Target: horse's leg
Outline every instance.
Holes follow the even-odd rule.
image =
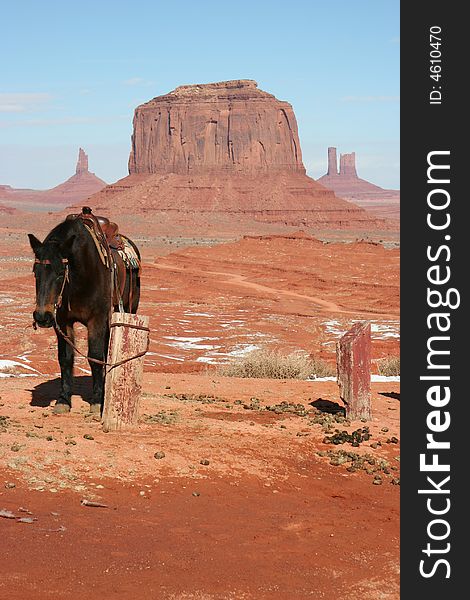
[[[68,344],[61,334],[56,330],[58,342],[58,356],[61,372],[61,392],[52,413],[59,414],[69,413],[71,409],[71,400],[73,380],[74,349]],[[73,325],[65,325],[60,324],[61,329],[73,343],[74,337]]]
[[[93,319],[87,323],[88,335],[88,356],[99,361],[105,362],[107,357],[107,353],[109,337],[109,328],[107,320],[97,319]],[[93,392],[90,404],[90,412],[95,413],[100,413],[103,404],[104,396],[104,385],[105,367],[101,364],[89,360],[89,362],[92,373],[93,383]]]

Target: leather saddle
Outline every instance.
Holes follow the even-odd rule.
[[[85,225],[101,248],[100,255],[103,261],[108,268],[115,269],[116,278],[113,296],[113,302],[116,306],[122,297],[124,291],[126,279],[126,266],[119,252],[124,250],[124,242],[119,233],[119,229],[117,224],[111,221],[106,217],[94,215],[90,207],[84,206],[80,214],[71,214],[66,217],[66,220],[75,219],[80,219]]]

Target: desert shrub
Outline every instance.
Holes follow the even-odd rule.
[[[311,358],[303,352],[295,352],[285,355],[278,351],[263,349],[251,352],[244,356],[233,360],[229,364],[219,367],[218,372],[221,376],[252,378],[291,379],[306,379],[313,375],[320,377],[335,375],[334,369],[324,362],[320,360]]]
[[[387,376],[400,376],[400,356],[388,356],[388,357],[381,359],[377,361],[378,371],[380,375]]]

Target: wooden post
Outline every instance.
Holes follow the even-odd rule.
[[[112,431],[135,425],[138,419],[138,411],[143,374],[144,356],[140,356],[110,370],[106,377],[104,403],[102,420],[104,432]],[[116,312],[112,314],[108,358],[108,363],[113,364],[146,351],[148,347],[149,331],[148,332],[149,317],[127,313]]]
[[[341,337],[336,346],[337,370],[337,380],[340,390],[340,397],[346,405],[346,417],[352,420],[365,419],[370,421],[372,417],[371,410],[371,330],[370,323],[365,321],[357,323]]]

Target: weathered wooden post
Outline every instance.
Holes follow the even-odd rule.
[[[346,417],[352,420],[366,419],[370,421],[372,417],[371,410],[371,329],[370,322],[363,321],[357,323],[341,337],[336,346],[337,372],[337,380],[341,398],[346,405]]]
[[[138,412],[143,375],[144,355],[148,348],[149,332],[149,317],[127,313],[116,312],[112,314],[108,355],[108,364],[114,364],[119,363],[127,358],[136,357],[111,369],[106,376],[104,403],[102,419],[103,430],[107,432],[135,425],[138,419]]]

